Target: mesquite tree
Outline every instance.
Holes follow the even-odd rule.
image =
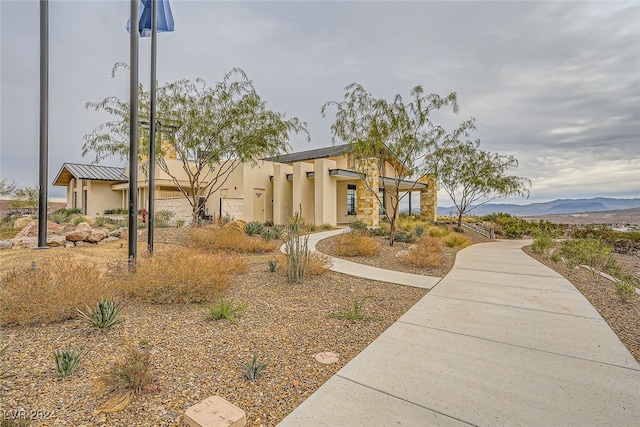
[[[156,98],[158,125],[162,136],[156,139],[156,161],[159,168],[171,177],[173,183],[188,201],[192,208],[193,226],[197,226],[197,220],[202,206],[210,196],[221,188],[235,169],[243,163],[251,164],[264,157],[280,154],[289,150],[289,137],[291,133],[304,133],[309,140],[306,124],[295,117],[287,119],[284,114],[269,110],[256,92],[254,86],[241,69],[234,69],[225,75],[222,81],[210,86],[202,79],[177,81],[158,87]],[[114,97],[109,97],[99,102],[88,102],[86,106],[97,111],[105,111],[115,116],[115,120],[102,124],[85,137],[82,154],[95,153],[95,162],[114,156],[126,159],[129,151],[129,103]],[[139,90],[140,108],[139,116],[148,123],[149,111],[149,97],[140,84]],[[149,134],[141,131],[140,140],[140,153],[148,153]],[[181,168],[171,167],[171,159],[178,161]]]
[[[328,102],[321,109],[324,118],[329,107],[337,108],[335,121],[331,126],[334,144],[338,139],[348,143],[356,161],[355,168],[361,179],[360,184],[378,200],[384,216],[390,223],[390,245],[393,245],[400,202],[416,185],[419,180],[433,174],[433,162],[427,160],[435,154],[442,143],[449,139],[455,139],[473,127],[473,120],[464,121],[451,135],[431,121],[431,112],[450,106],[454,113],[458,112],[456,93],[452,92],[445,97],[434,94],[425,94],[421,86],[417,86],[411,91],[409,102],[405,102],[401,95],[397,94],[391,102],[375,98],[360,85],[353,83],[345,88],[344,100],[340,102]],[[395,170],[395,176],[390,177],[384,187],[389,199],[389,206],[385,206],[378,194],[377,185],[371,185],[365,177],[372,167],[378,169],[383,176],[385,162],[392,164]],[[401,187],[411,179],[414,183],[401,191]]]
[[[517,167],[518,163],[514,156],[487,152],[479,148],[480,140],[474,142],[468,141],[464,142],[454,141],[439,150],[434,158],[436,161],[435,170],[442,188],[450,197],[457,209],[457,225],[461,226],[462,216],[466,213],[497,198],[519,195],[528,197],[531,182],[526,178],[506,174],[508,170]]]

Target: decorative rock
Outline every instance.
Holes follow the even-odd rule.
[[[337,354],[333,352],[323,352],[316,354],[314,357],[316,361],[317,362],[322,365],[329,365],[337,362],[339,358],[338,354]]]
[[[75,244],[76,247],[89,247],[97,245],[95,244],[97,243],[92,243],[84,241],[76,241]]]
[[[52,247],[57,247],[64,246],[66,242],[66,240],[64,236],[58,235],[49,235],[48,237],[47,235],[46,245]]]
[[[109,237],[115,237],[119,238],[123,229],[121,228],[114,230],[110,232],[109,233]]]
[[[14,228],[17,229],[22,229],[35,220],[32,219],[34,218],[28,217],[19,217],[14,223]]]
[[[66,240],[75,242],[82,241],[89,237],[91,235],[91,231],[90,229],[88,230],[77,230],[68,232],[63,234],[63,235],[66,239]]]
[[[211,396],[199,403],[187,409],[183,419],[183,423],[191,427],[244,427],[246,424],[246,415],[244,411],[235,405],[218,396]]]
[[[5,249],[11,249],[13,246],[13,242],[12,242],[9,240],[0,240],[0,250]]]
[[[91,243],[96,243],[104,239],[107,235],[107,234],[104,230],[98,229],[93,229],[95,230],[91,230],[91,232],[89,236],[84,240]]]
[[[87,222],[80,222],[76,227],[76,231],[87,230],[91,231],[92,229],[91,225]]]

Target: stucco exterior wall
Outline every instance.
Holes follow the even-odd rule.
[[[264,190],[261,200],[264,200],[264,221],[273,221],[273,186],[269,178],[274,173],[273,162],[259,161],[255,166],[247,165],[241,167],[243,174],[243,185],[242,189],[244,197],[244,219],[253,220],[254,208],[254,189],[260,189]]]
[[[306,173],[314,170],[314,165],[309,163],[301,162],[293,163],[293,206],[292,213],[298,212],[302,208],[302,216],[305,223],[315,224],[314,215],[315,217],[314,200],[314,185],[312,179],[307,178]]]
[[[287,222],[293,211],[293,182],[287,180],[287,174],[293,174],[293,169],[290,165],[275,163],[273,167],[273,181],[272,185],[273,197],[273,222],[277,225],[285,225]]]
[[[337,209],[336,204],[337,200],[336,183],[336,177],[329,175],[329,169],[336,169],[336,162],[328,159],[316,159],[314,163],[314,211],[315,215],[314,222],[316,225],[329,224],[333,226],[337,225]]]

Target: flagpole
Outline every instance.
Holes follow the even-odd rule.
[[[153,253],[154,236],[155,188],[155,147],[156,125],[156,74],[157,52],[157,0],[151,0],[151,16],[152,20],[151,27],[151,65],[150,88],[150,138],[149,161],[149,198],[148,221],[148,249],[149,255]]]
[[[40,104],[39,154],[39,195],[38,218],[38,248],[46,248],[47,234],[47,213],[48,191],[48,97],[49,75],[48,10],[48,0],[40,0]]]
[[[129,233],[128,240],[128,261],[130,269],[135,266],[137,251],[137,194],[138,150],[138,61],[139,27],[138,0],[130,0],[130,13],[131,11],[130,26],[130,128],[129,167],[129,196],[128,229]]]

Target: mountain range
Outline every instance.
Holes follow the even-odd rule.
[[[564,214],[590,212],[601,212],[615,210],[630,209],[640,207],[640,198],[626,199],[598,197],[589,199],[559,199],[548,202],[540,203],[533,203],[524,205],[508,204],[488,204],[476,207],[468,213],[481,216],[493,213],[507,213],[518,216],[534,216],[556,214]],[[446,216],[451,214],[452,211],[455,216],[457,210],[454,206],[442,207],[438,206],[438,216]]]

